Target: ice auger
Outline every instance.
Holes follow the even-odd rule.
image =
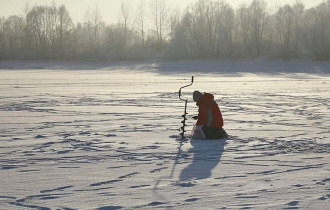
[[[180,122],[184,125],[181,127],[181,131],[182,131],[180,134],[182,138],[184,138],[185,128],[186,125],[185,122],[187,120],[186,116],[188,113],[186,112],[187,108],[187,103],[188,99],[182,99],[181,96],[181,89],[183,89],[184,88],[192,85],[194,80],[194,76],[192,76],[191,83],[191,84],[184,86],[179,89],[179,99],[183,101],[185,101],[185,108],[183,116],[182,114],[183,120]]]

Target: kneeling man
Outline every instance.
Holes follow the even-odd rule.
[[[222,127],[224,126],[222,115],[217,103],[214,101],[214,97],[211,93],[206,93],[202,94],[202,93],[198,91],[193,91],[193,99],[196,104],[199,108],[197,117],[194,118],[198,120],[197,121],[195,127],[193,131],[193,138],[210,139],[217,139],[226,138],[229,136]]]

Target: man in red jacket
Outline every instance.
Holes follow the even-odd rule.
[[[198,138],[215,139],[226,138],[229,136],[222,127],[224,126],[222,115],[220,110],[217,104],[214,100],[214,96],[210,93],[206,93],[202,94],[202,93],[198,91],[193,91],[193,99],[196,103],[199,108],[198,113],[197,122],[194,131],[193,137]]]

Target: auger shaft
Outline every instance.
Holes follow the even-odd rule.
[[[187,120],[186,115],[188,114],[187,111],[187,105],[188,99],[182,99],[181,96],[181,90],[184,88],[192,85],[194,80],[194,76],[192,76],[191,83],[191,84],[181,87],[179,91],[179,99],[183,101],[185,101],[185,105],[184,114],[182,115],[183,119],[181,122],[182,124],[181,130],[182,132],[180,134],[182,138],[184,138],[185,128],[186,125],[185,122]]]

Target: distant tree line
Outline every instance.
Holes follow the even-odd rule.
[[[284,5],[273,11],[268,8],[266,2],[262,0],[253,0],[251,4],[243,4],[235,9],[223,1],[211,0],[200,0],[183,10],[171,8],[166,4],[166,0],[153,0],[150,5],[146,5],[144,1],[140,0],[138,4],[133,6],[127,2],[121,4],[120,13],[121,19],[115,24],[105,24],[97,7],[87,10],[83,22],[74,24],[67,9],[62,5],[58,7],[54,4],[50,6],[40,6],[36,5],[31,8],[27,7],[23,16],[0,17],[0,59],[77,59],[100,60],[143,60],[159,58],[170,59],[243,58],[269,56],[287,59],[308,57],[319,60],[330,60],[330,0],[310,9],[305,9],[303,4],[298,2],[294,6]]]

